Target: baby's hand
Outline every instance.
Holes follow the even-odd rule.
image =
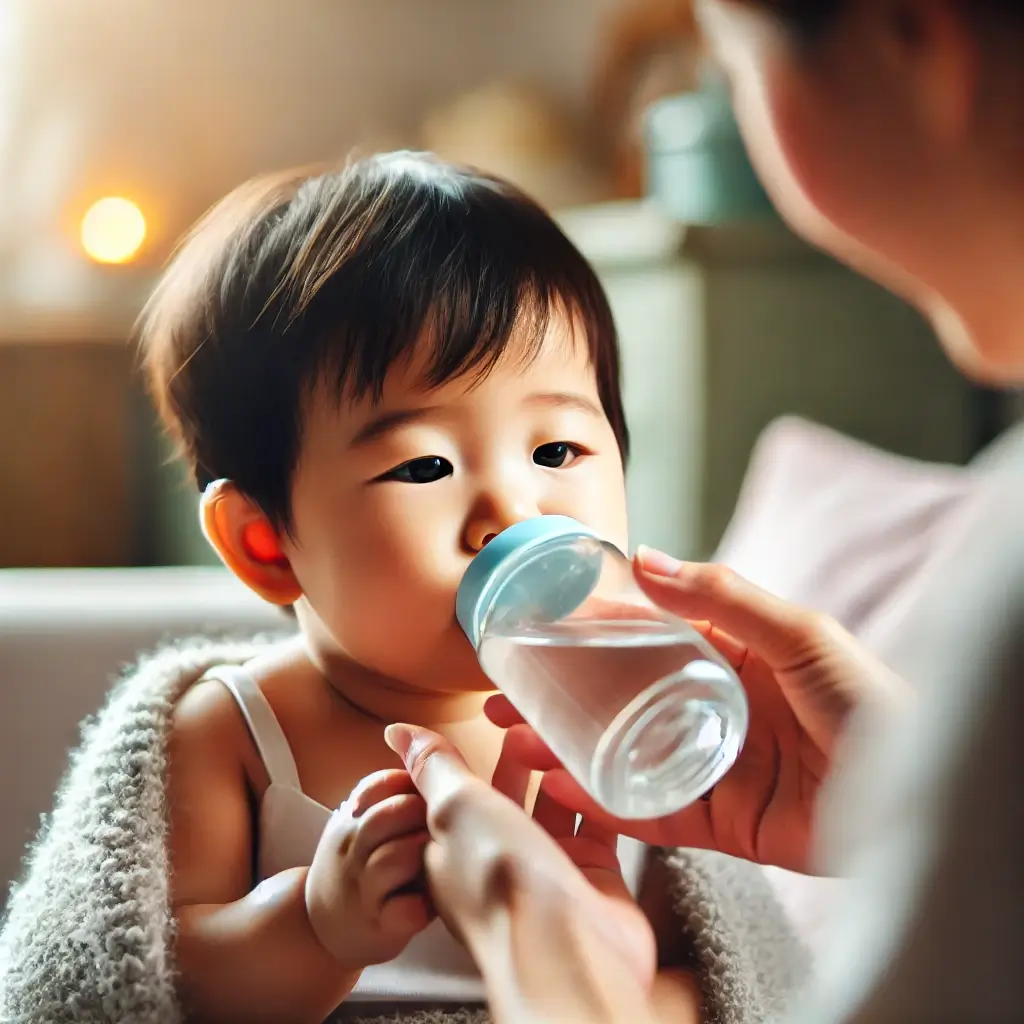
[[[423,851],[428,839],[425,804],[405,770],[384,770],[364,778],[332,816],[318,844],[304,889],[308,916],[319,942],[342,964],[355,970],[394,959],[433,916],[422,883]]]

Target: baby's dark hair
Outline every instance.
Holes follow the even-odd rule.
[[[142,314],[138,331],[149,385],[163,420],[202,488],[215,479],[229,478],[281,529],[291,526],[290,486],[300,449],[304,408],[315,388],[326,385],[338,401],[380,398],[387,372],[423,344],[431,346],[425,383],[433,387],[463,375],[483,377],[501,357],[513,336],[527,341],[526,358],[539,347],[551,316],[564,314],[590,353],[603,406],[625,460],[629,442],[620,393],[618,344],[612,314],[595,272],[545,211],[512,185],[482,173],[446,165],[426,154],[396,153],[366,158],[327,172],[293,171],[251,180],[216,205],[187,236]]]

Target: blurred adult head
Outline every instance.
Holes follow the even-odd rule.
[[[973,377],[992,382],[1024,382],[1024,0],[697,0],[703,28],[732,85],[737,116],[752,159],[780,212],[800,234],[917,304],[931,318],[951,356]]]

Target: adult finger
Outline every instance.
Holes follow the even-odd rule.
[[[577,830],[577,836],[616,849],[620,833],[606,822],[599,821],[583,816]]]
[[[525,807],[532,776],[531,768],[523,762],[520,750],[519,734],[524,727],[517,727],[504,734],[500,751],[491,779],[492,787],[520,806]]]
[[[697,621],[691,620],[690,624],[692,628],[707,640],[735,671],[741,671],[745,665],[749,656],[750,649],[720,628],[707,621]]]
[[[585,822],[591,834],[611,835],[626,834],[646,843],[661,843],[660,823],[656,821],[618,819],[595,801],[570,774],[562,768],[545,773],[541,783],[541,790],[547,800],[562,805]]]
[[[602,807],[563,769],[546,773],[542,784],[548,795],[581,815],[589,830],[625,835],[652,845],[683,846],[695,848],[716,849],[708,802],[699,801],[670,816],[653,820],[629,820],[617,818]]]
[[[823,642],[829,639],[826,618],[777,597],[751,583],[725,566],[707,563],[684,563],[651,549],[640,548],[634,562],[634,573],[638,583],[651,599],[668,611],[683,618],[707,620],[742,644],[754,648],[775,671],[793,670],[820,652]]]
[[[628,889],[622,874],[622,868],[618,854],[618,833],[603,824],[582,818],[573,840],[575,853],[574,860],[582,868],[591,868],[588,876],[592,884],[607,895],[619,897],[628,896]]]
[[[561,769],[561,763],[528,725],[516,725],[505,732],[499,757],[492,778],[492,786],[521,806],[528,806],[526,798],[532,790],[531,781],[534,777],[532,773],[545,772],[555,769]]]
[[[534,770],[543,771],[562,766],[550,749],[505,696],[499,693],[489,697],[484,707],[485,714],[493,724],[515,736],[513,742],[517,757]]]
[[[570,837],[574,836],[577,816],[576,812],[557,801],[546,791],[543,779],[533,809],[533,819],[553,837],[559,838]]]
[[[484,709],[485,714],[490,721],[499,728],[507,729],[514,725],[524,723],[524,719],[504,694],[496,693],[485,702]]]
[[[497,694],[488,699],[484,708],[486,716],[496,726],[507,731],[513,756],[534,771],[544,771],[561,766],[561,762],[503,694]]]
[[[462,755],[449,740],[430,730],[405,724],[392,724],[385,731],[385,741],[401,757],[412,780],[426,802],[428,809],[428,827],[435,838],[453,827],[454,811],[461,807],[472,811],[473,802],[458,799],[469,789],[482,787],[482,783],[471,771]],[[486,789],[494,799],[496,795],[487,785]]]
[[[435,843],[428,847],[426,857],[428,868],[434,861],[438,877],[450,875],[449,855],[454,858],[463,895],[476,889],[480,900],[497,885],[504,888],[511,874],[527,870],[524,851],[530,851],[529,856],[542,856],[542,862],[530,866],[551,869],[552,863],[543,861],[545,846],[556,854],[556,864],[562,864],[564,854],[550,837],[527,816],[523,809],[472,774],[461,755],[448,740],[429,730],[403,724],[389,726],[385,735],[388,743],[402,758],[428,806],[428,828]]]

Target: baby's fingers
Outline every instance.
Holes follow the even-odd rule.
[[[374,805],[355,821],[355,830],[350,852],[356,863],[367,864],[376,850],[388,842],[417,832],[426,828],[427,810],[425,802],[418,792],[389,797]]]
[[[392,797],[417,792],[409,774],[404,769],[387,769],[375,772],[364,778],[355,786],[346,802],[354,817],[359,817],[374,805]]]
[[[385,843],[371,854],[363,873],[362,888],[366,905],[380,912],[389,899],[408,894],[405,890],[423,877],[423,850],[429,840],[429,834],[424,830]]]
[[[413,893],[401,893],[393,896],[385,901],[380,911],[379,922],[382,930],[386,935],[404,938],[411,938],[426,927],[435,915],[425,894]]]

